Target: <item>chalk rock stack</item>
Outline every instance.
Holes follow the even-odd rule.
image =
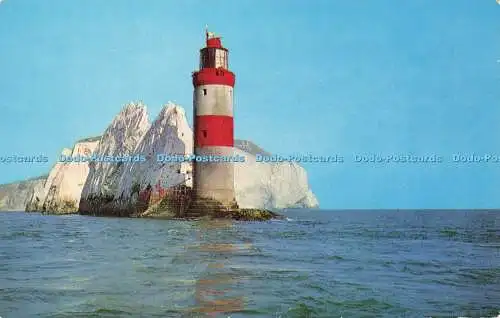
[[[91,155],[99,145],[99,140],[94,138],[90,138],[84,140],[78,141],[74,146],[72,150],[65,148],[62,152],[58,162],[54,166],[51,170],[45,182],[43,187],[38,186],[33,188],[28,202],[26,206],[26,211],[39,211],[59,214],[74,213],[78,211],[81,194],[89,172],[89,162],[66,162],[62,160],[69,158],[87,157]]]
[[[141,141],[144,135],[150,127],[147,110],[146,106],[142,102],[127,104],[106,129],[95,152],[97,156],[114,156],[133,155],[137,146]],[[115,162],[95,161],[90,163],[90,171],[84,186],[79,207],[79,211],[84,214],[102,214],[103,210],[111,209],[112,207],[107,205],[114,200],[116,194],[120,192],[119,187],[119,181],[121,177],[125,172],[125,163],[121,162]]]

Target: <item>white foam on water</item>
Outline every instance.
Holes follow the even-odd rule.
[[[280,223],[285,221],[289,222],[293,222],[297,220],[287,217],[283,220],[284,219],[273,219],[269,220],[272,222],[276,222]]]

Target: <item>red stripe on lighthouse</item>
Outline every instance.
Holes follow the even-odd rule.
[[[205,115],[203,116],[196,116],[195,123],[196,130],[195,135],[195,146],[199,147],[208,146],[224,146],[233,147],[234,143],[233,130],[233,117],[228,116],[210,115]]]
[[[202,85],[216,84],[225,85],[229,86],[234,87],[235,81],[235,75],[231,71],[223,69],[211,68],[204,68],[199,71],[193,73],[193,85],[196,87]]]

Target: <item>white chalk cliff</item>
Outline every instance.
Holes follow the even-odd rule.
[[[133,142],[125,139],[125,143],[132,144],[139,140],[131,154],[135,155],[140,154],[145,155],[145,161],[127,162],[123,164],[118,172],[110,174],[103,178],[89,179],[93,190],[84,196],[80,208],[81,212],[91,214],[114,214],[125,215],[136,214],[135,207],[138,201],[139,192],[149,188],[167,188],[181,184],[190,187],[192,183],[191,176],[191,163],[158,163],[156,155],[161,154],[176,154],[183,155],[192,153],[192,132],[188,124],[183,108],[169,102],[161,111],[152,125],[141,123],[134,127],[149,127],[139,138],[133,137]],[[110,140],[114,140],[113,135],[121,130],[112,125],[107,130]],[[107,187],[103,197],[101,190],[105,184],[113,184],[117,187]],[[117,163],[106,163],[101,166],[113,166]],[[103,137],[102,142],[104,146],[106,141]],[[97,172],[91,175],[100,176]],[[141,128],[138,133],[144,132]]]
[[[187,122],[185,111],[182,107],[169,102],[161,111],[153,123],[149,123],[146,106],[141,103],[128,103],[113,120],[100,138],[76,143],[73,150],[63,149],[63,155],[89,155],[93,153],[99,156],[136,155],[144,155],[146,160],[119,163],[113,162],[96,162],[56,163],[50,172],[43,186],[33,186],[27,200],[26,209],[30,211],[41,211],[57,213],[79,212],[86,214],[130,216],[136,214],[142,192],[148,190],[153,196],[148,196],[143,210],[154,203],[152,199],[157,190],[180,185],[192,187],[192,163],[158,163],[156,156],[160,154],[191,154],[193,150],[193,133]],[[243,156],[247,159],[242,163],[235,163],[235,182],[236,200],[241,208],[279,209],[292,207],[303,208],[317,207],[319,203],[309,187],[305,169],[296,163],[264,163],[255,161],[255,154],[270,154],[249,141],[235,140],[235,154]]]
[[[275,208],[280,209],[294,207],[316,207],[320,205],[308,185],[307,174],[304,168],[295,163],[289,162],[265,163],[256,161],[256,154],[264,154],[266,153],[254,151],[249,152],[248,145],[249,141],[236,141],[235,146],[235,155],[240,155],[245,157],[245,162],[241,163],[235,164],[235,182],[236,200],[241,208],[271,209]],[[256,146],[251,148],[260,149]]]
[[[120,176],[119,183],[119,191],[115,194],[119,197],[124,197],[131,193],[133,186],[138,185],[142,190],[149,185],[153,186],[158,185],[164,188],[171,187],[177,185],[184,184],[188,186],[192,186],[191,173],[191,164],[186,162],[178,163],[173,162],[165,163],[158,163],[156,156],[159,154],[177,154],[182,155],[191,154],[193,150],[193,135],[186,118],[184,109],[172,103],[167,103],[133,152],[138,153],[145,154],[146,158],[146,162],[132,162],[125,165],[124,173]]]
[[[35,178],[7,184],[0,185],[0,211],[24,211],[26,206],[34,191],[40,191],[41,188],[43,188],[47,175]]]
[[[150,126],[146,105],[139,103],[128,103],[113,120],[102,136],[99,145],[95,151],[96,155],[112,156],[129,155],[133,154],[137,146]],[[90,167],[90,171],[82,192],[82,197],[86,198],[93,195],[108,196],[114,196],[118,191],[118,185],[120,178],[124,171],[124,165],[120,164],[100,161],[101,162],[91,162]]]
[[[89,170],[89,162],[68,162],[58,161],[51,170],[42,188],[39,186],[33,189],[26,207],[27,211],[40,211],[56,213],[77,213],[83,187],[86,181]],[[62,151],[61,156],[68,157],[89,156],[94,152],[100,141],[91,139],[77,142],[74,146],[72,150],[66,148]]]

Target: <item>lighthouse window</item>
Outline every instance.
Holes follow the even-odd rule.
[[[202,55],[203,67],[206,68],[215,68],[216,66],[216,48],[204,48],[201,54]]]
[[[203,94],[206,95],[207,95],[207,89],[203,89]]]
[[[207,131],[205,130],[203,130],[203,137],[206,138],[207,136]]]

